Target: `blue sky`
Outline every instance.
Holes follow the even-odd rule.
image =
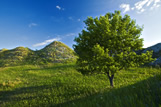
[[[122,10],[122,15],[129,14],[133,20],[134,18],[137,24],[141,26],[144,25],[144,29],[140,38],[144,38],[144,48],[155,44],[161,42],[161,0],[102,0],[0,0],[0,49],[4,48],[11,49],[20,46],[28,47],[34,50],[36,49],[40,49],[52,42],[56,40],[64,43],[72,48],[74,38],[79,34],[84,27],[83,21],[89,16],[95,17],[97,16],[104,15],[108,12],[113,12],[116,10]]]

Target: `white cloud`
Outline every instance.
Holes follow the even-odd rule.
[[[144,1],[140,1],[136,3],[135,4],[135,8],[138,10],[142,10],[145,4],[148,3],[149,0],[142,0]]]
[[[135,2],[135,7],[139,13],[140,13],[144,12],[147,6],[147,8],[150,8],[150,10],[154,10],[152,9],[160,7],[160,4],[159,4],[161,1],[159,0],[143,0],[141,1],[140,1],[136,3]],[[145,6],[146,4],[146,7]]]
[[[130,8],[130,4],[124,4],[124,3],[120,5],[120,8],[125,10],[122,12],[125,13],[131,10],[136,10],[137,13],[141,13],[146,12],[144,11],[151,9],[149,10],[154,10],[152,9],[157,8],[161,6],[160,2],[161,4],[161,0],[141,0],[137,2],[134,4],[134,7]]]
[[[39,25],[35,23],[30,23],[28,26],[29,27],[31,27],[29,28]]]
[[[136,7],[132,7],[131,10],[134,10],[135,8]]]
[[[145,11],[145,9],[141,9],[140,11],[141,13]]]
[[[69,20],[74,20],[73,17],[69,16],[71,17],[68,17]]]
[[[65,10],[65,9],[57,5],[56,8],[60,10]]]
[[[76,21],[80,22],[82,20],[78,18],[77,20],[75,17],[69,16],[71,17],[68,17],[69,20]]]
[[[68,34],[64,35],[66,36],[73,36],[77,34],[74,33],[70,33]]]
[[[148,6],[146,7],[150,6],[153,1],[154,0],[149,0],[146,6]]]
[[[60,6],[56,6],[57,9],[61,10],[61,7]]]
[[[161,0],[154,0],[154,3],[150,9],[153,10],[155,8],[161,7],[160,6],[160,4]]]
[[[123,9],[123,13],[125,13],[129,11],[130,11],[130,4],[121,4],[120,7],[121,8]]]
[[[44,42],[38,43],[33,45],[33,47],[37,47],[45,45],[54,41],[58,41],[62,39],[60,38],[52,38],[54,39],[45,40]]]

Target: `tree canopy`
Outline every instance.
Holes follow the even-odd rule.
[[[116,11],[113,13],[108,13],[104,16],[97,17],[95,18],[89,17],[84,21],[86,26],[75,40],[74,40],[77,44],[73,45],[74,49],[78,56],[77,65],[78,63],[79,69],[77,69],[83,73],[96,72],[102,72],[107,74],[110,80],[111,86],[113,86],[113,79],[115,72],[122,70],[120,69],[142,65],[145,63],[148,63],[152,61],[152,52],[147,51],[146,53],[138,54],[137,55],[137,51],[142,49],[143,45],[143,40],[140,36],[143,29],[144,28],[137,25],[136,26],[136,21],[131,19],[129,15],[122,16],[120,11]]]

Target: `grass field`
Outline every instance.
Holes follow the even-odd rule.
[[[76,70],[76,64],[54,64],[56,65],[37,66],[33,66],[29,65],[12,67],[0,68],[0,107],[19,107],[38,106],[42,107],[51,106],[65,106],[70,107],[74,106],[83,107],[106,107],[104,106],[113,107],[156,107],[161,106],[161,68],[132,68],[116,73],[114,79],[114,83],[115,87],[110,89],[109,81],[106,75],[102,74],[83,75]]]

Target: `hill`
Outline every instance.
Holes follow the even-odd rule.
[[[56,41],[52,43],[47,46],[41,50],[40,49],[37,53],[41,56],[39,57],[42,57],[49,61],[50,62],[55,63],[59,62],[63,62],[65,60],[69,60],[75,58],[74,51],[64,44],[60,42]]]
[[[21,65],[26,63],[29,56],[29,55],[35,53],[33,51],[27,48],[22,47],[18,47],[16,48],[11,50],[3,49],[0,51],[0,66],[8,66],[17,65]]]
[[[40,64],[57,63],[66,62],[70,61],[74,61],[76,58],[75,54],[74,56],[74,51],[64,44],[60,42],[56,41],[54,41],[54,42],[50,44],[44,48],[40,50],[36,51],[30,50],[32,49],[22,47],[18,47],[14,49],[10,50],[4,49],[0,50],[0,66],[13,66],[17,65],[32,64]]]
[[[143,52],[143,53],[147,51],[153,51],[153,58],[156,58],[156,61],[155,61],[149,65],[157,66],[157,65],[161,66],[161,43],[158,43],[158,44],[151,46],[141,51]]]

